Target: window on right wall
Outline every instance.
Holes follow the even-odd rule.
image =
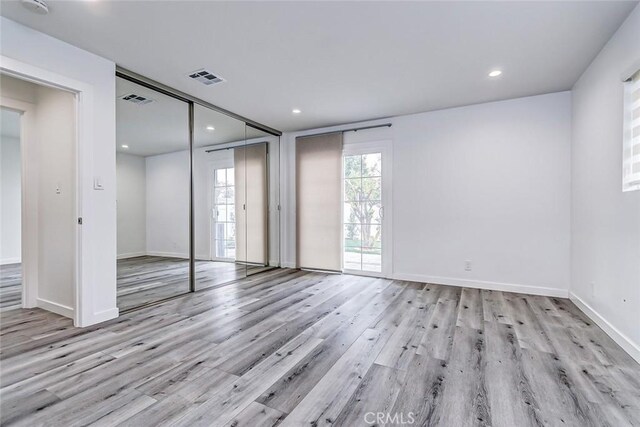
[[[623,191],[627,191],[640,190],[640,70],[637,70],[625,83],[624,128],[623,167]]]

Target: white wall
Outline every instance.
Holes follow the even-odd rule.
[[[636,8],[587,69],[573,88],[572,193],[572,283],[571,288],[572,298],[640,362],[640,191],[622,192],[623,94],[622,79],[640,67],[640,6]]]
[[[144,157],[118,152],[116,156],[117,178],[117,252],[118,258],[124,258],[146,255],[146,161]]]
[[[0,222],[0,264],[6,264],[19,263],[21,259],[21,170],[20,139],[0,134]],[[14,112],[10,113],[16,120],[20,120],[20,115]]]
[[[72,315],[75,303],[75,253],[76,171],[76,136],[75,97],[70,93],[46,87],[39,86],[37,90],[36,125],[37,129],[36,134],[39,158],[38,167],[39,184],[38,193],[38,304],[50,310],[52,304],[62,309],[61,314]]]
[[[112,318],[117,317],[116,296],[116,222],[115,139],[115,64],[110,61],[2,17],[0,21],[0,35],[2,39],[2,55],[64,78],[80,82],[88,89],[83,95],[83,121],[81,129],[91,135],[80,148],[81,154],[79,175],[81,184],[80,205],[75,214],[85,219],[81,229],[82,255],[80,270],[83,287],[78,295],[76,325],[85,326]],[[93,190],[93,177],[101,177],[105,190]]]
[[[393,276],[402,279],[567,296],[569,285],[570,175],[571,97],[569,92],[565,92],[399,117],[387,120],[335,127],[331,130],[391,121],[392,127],[356,133],[361,140],[393,139]],[[286,242],[285,265],[295,265],[295,215],[293,155],[296,135],[319,132],[315,130],[289,134],[283,137],[286,154],[283,172],[283,195],[287,194],[284,238]],[[472,261],[472,271],[465,271],[465,260]]]

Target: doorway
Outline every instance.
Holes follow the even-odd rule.
[[[22,202],[22,181],[20,143],[21,112],[4,107],[0,107],[0,168],[1,220],[0,229],[2,230],[0,248],[0,307],[2,311],[20,307],[22,299],[21,228]]]
[[[37,307],[75,319],[77,275],[77,225],[76,194],[78,186],[76,172],[76,95],[68,91],[10,76],[3,73],[0,77],[2,96],[0,103],[2,117],[1,148],[0,155],[2,163],[1,209],[2,235],[0,251],[0,307],[4,310]]]

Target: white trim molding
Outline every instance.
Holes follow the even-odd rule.
[[[74,309],[71,307],[54,302],[41,298],[37,298],[37,307],[41,308],[48,311],[55,313],[68,318],[74,319]]]
[[[568,298],[569,294],[568,289],[535,286],[519,284],[514,284],[495,282],[443,277],[416,274],[394,273],[392,277],[396,280],[401,280],[461,287],[509,292],[553,297]]]
[[[93,320],[95,323],[99,323],[116,318],[119,316],[119,310],[116,306],[116,308],[113,308],[106,310],[101,311],[94,313]]]
[[[569,299],[584,313],[624,350],[634,359],[640,364],[640,347],[628,337],[609,322],[589,305],[574,293],[570,292]]]
[[[21,258],[19,257],[15,257],[13,258],[7,258],[0,260],[0,265],[4,265],[15,264],[21,263]]]

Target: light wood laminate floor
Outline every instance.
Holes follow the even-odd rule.
[[[0,312],[0,387],[2,425],[34,426],[119,425],[134,426],[320,426],[394,425],[413,420],[413,425],[462,426],[623,426],[640,424],[640,367],[567,299],[554,298],[359,277],[284,270],[276,270],[125,314],[117,319],[84,329],[74,328],[69,320],[38,309]],[[398,422],[380,424],[369,414],[381,412]]]
[[[21,307],[22,285],[22,272],[20,263],[0,265],[0,311],[8,310]]]

